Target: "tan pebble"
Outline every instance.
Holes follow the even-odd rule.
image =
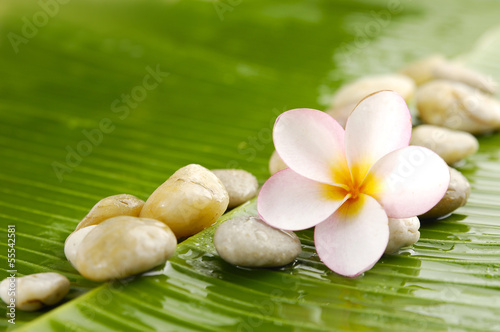
[[[412,134],[410,142],[411,145],[423,146],[428,148],[435,152],[449,164],[452,164],[461,160],[477,152],[479,144],[476,138],[469,133],[461,131],[457,131],[436,126],[430,125],[421,125],[414,128]]]
[[[496,93],[497,89],[497,83],[493,79],[482,74],[469,68],[467,68],[460,64],[451,62],[447,62],[435,67],[434,72],[435,79],[442,79],[454,81],[461,82],[470,86],[481,90],[486,93],[491,94]]]
[[[221,180],[227,191],[229,196],[229,201],[228,208],[233,208],[246,202],[257,195],[258,191],[258,182],[256,177],[252,174],[244,170],[232,169],[216,169],[211,171]]]
[[[269,163],[269,170],[271,175],[275,174],[276,173],[281,170],[288,168],[288,167],[281,158],[275,150],[271,156]]]
[[[390,254],[395,252],[404,247],[412,245],[418,241],[420,237],[419,229],[420,227],[420,223],[418,217],[414,217],[410,218],[405,218],[399,219],[393,218],[389,218],[389,230],[390,232],[388,244],[385,251],[386,254]]]
[[[40,309],[45,306],[51,306],[61,301],[68,292],[70,288],[70,282],[66,277],[58,273],[48,272],[50,273],[39,273],[16,278],[5,278],[0,284],[0,295],[3,301],[9,305],[15,299],[15,307],[20,310],[27,311],[34,311]],[[15,293],[15,296],[10,296],[9,293]]]
[[[475,134],[483,133],[493,131],[500,127],[500,102],[478,90],[462,83],[440,80],[436,80],[425,84],[417,90],[416,101],[420,117],[424,123],[445,127],[451,129],[464,131]]]
[[[271,227],[258,218],[254,217],[238,217],[226,221],[219,226],[214,235],[214,245],[221,258],[233,265],[248,267],[276,267],[285,265],[291,263],[301,252],[301,246],[300,241],[294,232],[281,230]]]
[[[492,80],[491,78],[465,66],[459,63],[449,61],[440,55],[433,55],[426,58],[413,62],[401,70],[402,73],[414,79],[417,85],[420,85],[429,81],[442,79],[452,81],[461,82],[475,88],[477,88],[489,94],[494,94],[497,89],[497,83]]]
[[[156,220],[127,216],[119,216],[106,220],[98,225],[86,235],[79,245],[74,266],[84,277],[96,281],[102,281],[123,278],[147,271],[154,267],[162,264],[175,253],[177,242],[175,235],[164,223]]]
[[[367,76],[345,85],[338,90],[334,96],[331,106],[326,112],[333,117],[344,127],[348,117],[359,102],[367,96],[378,91],[385,90],[392,90],[398,93],[408,102],[413,97],[416,87],[414,81],[407,76],[400,74],[387,74],[383,75],[379,75]]]
[[[150,218],[162,221],[171,229],[178,238],[190,236],[215,223],[218,218],[224,213],[228,206],[229,198],[227,191],[222,183],[217,176],[204,167],[195,164],[191,164],[180,169],[176,172],[164,183],[153,192],[146,202],[140,215],[141,218]]]
[[[457,170],[453,168],[450,168],[450,182],[447,191],[442,199],[429,211],[419,217],[422,219],[432,219],[446,216],[448,215],[460,207],[465,205],[467,201],[471,191],[470,185],[467,179]]]
[[[326,113],[335,119],[344,129],[348,118],[354,109],[357,105],[357,103],[352,103],[350,104],[335,108],[331,108],[326,111]]]
[[[333,98],[332,104],[332,108],[336,108],[354,103],[357,103],[367,96],[375,92],[383,90],[392,90],[398,93],[406,100],[410,99],[413,95],[415,91],[415,84],[413,80],[407,76],[399,74],[386,74],[382,75],[378,75],[366,76],[343,86],[337,91]]]
[[[117,216],[125,215],[128,216],[139,216],[141,210],[144,204],[144,201],[132,195],[126,194],[120,194],[104,198],[94,205],[94,206],[82,221],[77,225],[76,230],[78,230],[91,225],[95,225],[107,219]]]
[[[64,251],[66,257],[71,264],[75,267],[76,256],[80,245],[82,241],[88,233],[94,229],[98,225],[92,225],[75,231],[68,236],[65,242]]]
[[[435,75],[434,71],[436,67],[446,63],[447,60],[441,55],[433,55],[428,57],[421,59],[409,64],[400,71],[401,73],[410,77],[414,80],[417,85],[420,85],[429,81],[435,79]]]

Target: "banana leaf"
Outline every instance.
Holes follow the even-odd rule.
[[[36,312],[16,311],[15,324],[10,324],[6,304],[0,304],[0,329],[26,331],[396,331],[500,331],[500,135],[480,136],[480,151],[458,166],[471,182],[473,190],[468,204],[446,219],[422,223],[420,242],[393,255],[386,255],[369,271],[354,280],[338,276],[321,263],[314,249],[312,230],[298,232],[304,251],[292,265],[277,269],[243,269],[226,264],[217,254],[211,242],[216,225],[179,244],[176,255],[163,266],[137,277],[106,283],[94,283],[80,276],[63,255],[64,240],[97,200],[113,194],[129,193],[145,199],[179,167],[195,162],[209,168],[242,168],[254,173],[262,184],[268,176],[267,161],[273,149],[271,130],[276,116],[287,109],[305,107],[325,110],[334,91],[349,80],[370,74],[393,72],[408,62],[435,53],[458,59],[500,81],[500,30],[498,25],[499,1],[346,1],[242,1],[238,0],[184,1],[1,0],[0,15],[0,279],[8,277],[13,269],[17,276],[54,271],[69,277],[72,289],[61,305]],[[236,215],[256,215],[254,200],[224,215],[218,223]],[[8,262],[8,225],[15,225],[15,263]]]

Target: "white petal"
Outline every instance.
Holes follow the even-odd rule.
[[[344,150],[344,129],[330,116],[323,112],[311,109],[294,109],[284,113],[278,117],[273,130],[273,139],[277,152],[287,166],[303,176],[320,182],[332,184],[344,183],[344,178],[348,173]]]
[[[290,169],[285,169],[272,176],[263,186],[259,194],[257,202],[257,209],[260,216],[265,222],[274,227],[287,230],[298,230],[310,228],[321,222],[333,214],[338,207],[345,201],[346,191],[337,187],[317,182],[306,178],[302,176]]]
[[[389,236],[388,218],[384,210],[376,200],[369,196],[362,194],[355,200],[349,200],[330,218],[315,227],[315,242],[316,250],[321,260],[333,271],[344,276],[354,277],[373,267],[383,254],[388,242]]]
[[[384,208],[389,217],[396,218],[405,218],[423,214],[436,205],[445,194],[449,184],[450,178],[449,168],[442,158],[432,151],[424,147],[410,146],[388,154],[376,163],[371,170],[366,179],[368,191],[374,193],[372,194]]]
[[[388,153],[406,146],[408,146],[411,135],[412,126],[410,113],[404,99],[398,94],[392,91],[382,91],[371,95],[361,101],[356,107],[347,121],[345,134],[346,154],[348,163],[354,178],[361,182],[372,165],[379,159]]]

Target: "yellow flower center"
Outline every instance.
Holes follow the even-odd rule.
[[[341,200],[348,196],[348,201],[356,201],[362,193],[376,198],[378,192],[380,192],[380,182],[373,174],[367,173],[368,167],[360,167],[355,165],[349,169],[346,164],[345,167],[337,168],[333,170],[334,180],[339,186],[326,185],[325,192],[327,198],[338,200]]]

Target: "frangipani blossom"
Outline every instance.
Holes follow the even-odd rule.
[[[387,245],[389,236],[388,217],[405,218],[421,214],[431,209],[445,195],[450,179],[448,167],[440,157],[429,149],[409,145],[412,128],[410,113],[403,98],[393,91],[381,91],[367,97],[358,104],[347,121],[345,130],[331,117],[323,112],[311,109],[294,109],[281,114],[274,125],[273,138],[277,153],[289,167],[273,175],[263,186],[258,197],[257,208],[261,218],[271,226],[287,230],[301,230],[316,226],[314,235],[316,250],[321,260],[334,272],[347,276],[355,276],[371,268],[381,257]]]

